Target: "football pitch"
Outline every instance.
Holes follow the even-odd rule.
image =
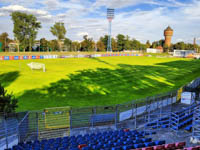
[[[43,110],[44,108],[70,106],[77,107],[89,106],[108,105],[118,104],[129,101],[171,91],[177,89],[196,78],[200,76],[200,60],[177,58],[160,58],[152,57],[123,56],[119,57],[84,58],[53,59],[33,60],[26,60],[0,61],[0,82],[8,91],[13,93],[19,101],[17,111],[36,110]],[[44,63],[46,67],[46,72],[39,70],[32,70],[26,65],[31,62],[37,62]]]

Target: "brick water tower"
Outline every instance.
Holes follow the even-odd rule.
[[[169,48],[171,44],[171,39],[173,35],[173,29],[169,26],[164,30],[165,42],[165,46],[166,44]]]

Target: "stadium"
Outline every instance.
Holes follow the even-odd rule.
[[[27,2],[16,0],[16,2],[4,1],[0,5],[0,32],[4,32],[0,36],[0,150],[200,150],[200,54],[198,42],[199,29],[196,25],[198,16],[197,12],[189,14],[195,10],[199,10],[200,2],[196,1],[183,2],[178,0],[164,2],[153,0],[149,2],[110,0],[111,1],[98,0],[81,2],[72,0],[57,0],[53,1],[49,0],[42,2],[38,0]],[[10,19],[13,23],[13,29],[8,26]],[[165,38],[160,39],[161,30]],[[106,18],[108,24],[104,25]],[[174,17],[169,12],[175,13]],[[144,18],[149,21],[144,23]],[[179,17],[181,21],[176,23]],[[53,39],[52,35],[58,38]],[[186,17],[181,20],[181,16]],[[7,32],[11,35],[10,39]]]

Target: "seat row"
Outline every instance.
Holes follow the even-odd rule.
[[[200,104],[193,104],[188,107],[181,110],[175,112],[175,114],[180,116],[184,116],[185,112],[186,111],[187,111],[194,108]]]
[[[184,116],[182,116],[176,119],[174,118],[172,118],[172,120],[181,122],[189,118],[192,118],[193,117],[193,113],[188,113],[190,114],[184,114]]]
[[[86,145],[90,148],[88,149],[95,149],[108,148],[122,146],[131,145],[144,144],[144,145],[148,143],[149,144],[153,144],[154,146],[154,143],[150,142],[152,141],[151,138],[145,138],[133,140],[130,138],[126,139],[119,139],[115,141],[101,141],[93,142],[95,141],[89,142],[88,141],[77,143],[73,143],[69,145],[68,143],[64,143],[60,144],[56,143],[52,144],[49,143],[45,144],[36,144],[33,146],[34,145],[24,144],[20,144],[16,146],[13,147],[13,150],[23,150],[42,149],[44,150],[55,149],[55,150],[59,148],[66,149],[73,149],[71,150],[77,149],[78,146],[82,144],[82,145]],[[160,142],[156,141],[155,140],[155,144],[158,143]]]
[[[192,147],[184,148],[184,150],[200,150],[200,146],[194,146],[196,147]]]
[[[174,123],[172,127],[174,130],[178,130],[182,128],[187,125],[191,125],[193,120],[193,118],[190,118],[186,120],[176,125]]]
[[[186,132],[187,130],[189,133],[192,129],[192,124],[191,124],[185,127]]]
[[[136,149],[134,150],[177,150],[175,149],[179,150],[177,149],[183,149],[185,147],[186,143],[184,142],[176,142],[178,143],[173,143],[161,145],[155,146],[147,147]]]
[[[121,130],[102,132],[103,133],[90,134],[74,136],[45,140],[37,141],[39,140],[24,142],[20,143],[17,145],[13,146],[12,150],[41,150],[39,149],[46,150],[56,150],[60,148],[61,149],[71,149],[76,148],[80,145],[82,144],[86,144],[90,147],[95,147],[97,144],[99,148],[104,148],[109,147],[122,145],[123,146],[129,144],[138,144],[147,142],[151,142],[151,138],[145,138],[144,139],[145,135],[155,134],[155,132],[145,133],[147,132],[133,130],[133,131],[126,129],[125,130]]]
[[[150,128],[155,129],[162,127],[160,128],[165,128],[169,127],[169,122],[170,124],[169,117],[164,117],[160,119],[149,123],[145,125],[146,128]]]

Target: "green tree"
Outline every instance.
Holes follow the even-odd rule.
[[[12,40],[8,38],[8,34],[9,33],[5,32],[1,34],[0,35],[0,41],[2,44],[2,48],[4,52],[8,50],[8,46],[9,42],[13,41]]]
[[[147,40],[146,44],[146,48],[150,48],[151,45],[149,40]]]
[[[179,42],[175,44],[174,45],[174,49],[185,50],[185,43],[183,42]]]
[[[12,94],[8,94],[7,92],[1,84],[0,85],[0,112],[9,113],[10,113],[14,112],[17,107],[17,103],[18,101]]]
[[[103,36],[105,37],[100,37],[100,40],[104,43],[105,51],[107,50],[108,37],[108,35]]]
[[[60,22],[56,22],[53,27],[51,27],[50,31],[53,35],[57,37],[59,45],[59,49],[61,50],[61,39],[62,41],[65,37],[66,32],[67,32],[65,28],[64,23]]]
[[[52,51],[56,51],[59,50],[59,44],[57,40],[52,40],[49,42],[49,46],[48,46]]]
[[[49,50],[48,47],[48,42],[45,38],[41,38],[40,41],[40,49],[39,47],[40,51],[48,51]]]
[[[100,38],[98,42],[97,40],[97,51],[104,52],[102,51],[106,51],[105,46],[102,40]]]
[[[115,39],[113,37],[112,39],[112,44],[111,42],[112,46],[112,50],[115,51],[119,50],[117,48],[117,43]]]
[[[165,40],[163,39],[162,39],[158,41],[158,46],[160,46],[164,47]]]
[[[136,50],[140,50],[140,42],[138,40],[134,39],[131,41],[131,49]]]
[[[119,51],[121,51],[125,49],[125,36],[121,34],[118,34],[117,37],[117,46]]]
[[[81,44],[77,41],[73,41],[72,44],[72,51],[79,51],[81,47]]]
[[[64,40],[64,46],[66,51],[72,51],[72,41],[70,39],[66,38]]]
[[[20,43],[24,50],[24,52],[26,48],[29,47],[29,51],[33,50],[32,49],[32,46],[37,35],[38,31],[41,27],[41,23],[37,21],[37,19],[34,15],[30,14],[28,14],[20,12],[14,12],[10,14],[12,15],[11,16],[14,24],[14,30],[13,28],[14,35],[16,38]]]
[[[128,35],[127,35],[125,40],[125,44],[124,48],[127,50],[130,50],[131,48],[131,42]]]
[[[171,48],[167,46],[169,45],[164,44],[163,49],[164,52],[169,52],[170,49]]]
[[[83,38],[84,39],[81,43],[81,50],[84,51],[95,51],[95,43],[92,38],[88,38],[88,36],[86,35],[84,35]]]

